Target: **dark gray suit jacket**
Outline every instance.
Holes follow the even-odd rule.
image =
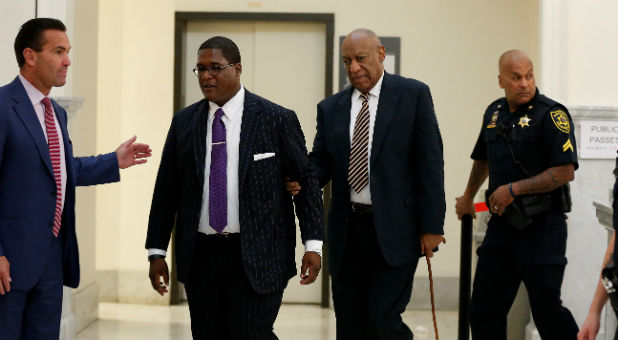
[[[380,93],[374,129],[370,160],[370,189],[374,212],[374,220],[378,241],[383,255],[389,265],[398,266],[417,260],[420,255],[420,233],[443,234],[445,207],[442,142],[428,86],[416,80],[385,73]],[[328,222],[330,273],[336,275],[341,267],[347,232],[350,206],[350,188],[347,180],[350,150],[349,130],[352,88],[348,88],[318,103],[317,132],[310,158],[322,185],[332,179],[332,198]]]
[[[294,203],[299,221],[303,242],[309,239],[323,240],[323,224],[321,191],[307,156],[305,141],[298,119],[294,112],[246,91],[241,128],[239,155],[239,212],[242,255],[245,271],[255,291],[262,294],[282,291],[290,278],[296,274],[295,254],[296,234]],[[149,221],[146,248],[167,249],[175,219],[176,230],[175,251],[179,281],[186,282],[190,271],[198,228],[203,194],[208,106],[208,100],[202,100],[176,113],[174,117],[165,143],[153,197]],[[303,189],[293,202],[284,185],[284,176],[298,179]],[[253,154],[275,153],[275,157],[254,161]]]

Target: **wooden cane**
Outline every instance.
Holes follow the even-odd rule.
[[[439,340],[439,336],[437,323],[435,307],[434,295],[433,282],[431,264],[430,258],[427,256],[425,256],[427,262],[429,275],[430,289],[431,304],[432,310],[433,322],[435,333],[435,340]]]

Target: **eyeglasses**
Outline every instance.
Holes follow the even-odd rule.
[[[236,65],[238,63],[230,63],[230,64],[222,66],[214,65],[216,66],[205,67],[201,66],[193,68],[192,70],[195,75],[199,77],[199,76],[203,75],[206,71],[213,77],[217,76],[221,70],[222,70],[228,67]]]

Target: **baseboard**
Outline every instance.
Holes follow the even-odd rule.
[[[99,302],[114,302],[144,304],[167,305],[170,303],[168,294],[164,297],[159,296],[152,288],[148,276],[148,272],[134,271],[124,271],[106,270],[104,271],[97,271],[97,278],[99,297]],[[446,310],[457,310],[459,301],[459,279],[456,277],[434,277],[434,296],[437,309]],[[424,310],[431,309],[431,304],[428,278],[417,276],[414,281],[414,286],[411,301],[406,309],[414,310]]]
[[[97,270],[96,273],[96,280],[99,286],[99,302],[119,302],[118,293],[118,270]]]
[[[94,282],[89,285],[82,288],[78,291],[73,293],[72,300],[72,309],[75,320],[75,329],[77,333],[98,319],[99,286],[97,282]]]
[[[141,304],[166,305],[170,305],[170,294],[167,294],[163,297],[153,290],[148,276],[148,272],[144,271],[128,271],[107,270],[103,271],[97,271],[97,281],[99,285],[99,301],[104,302],[115,302]]]

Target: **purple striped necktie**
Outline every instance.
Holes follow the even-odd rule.
[[[56,204],[55,209],[53,229],[52,228],[53,235],[57,237],[59,233],[61,225],[62,207],[62,195],[61,172],[61,161],[59,135],[56,128],[54,116],[52,108],[51,101],[48,97],[44,97],[41,102],[43,103],[45,110],[45,123],[48,141],[49,152],[51,160],[54,177],[56,185]]]
[[[209,221],[210,225],[217,233],[221,233],[227,224],[227,177],[226,172],[227,162],[226,139],[226,130],[221,118],[224,113],[220,107],[216,112],[212,125],[212,131],[211,136],[212,140],[211,147],[211,157],[209,181]]]

